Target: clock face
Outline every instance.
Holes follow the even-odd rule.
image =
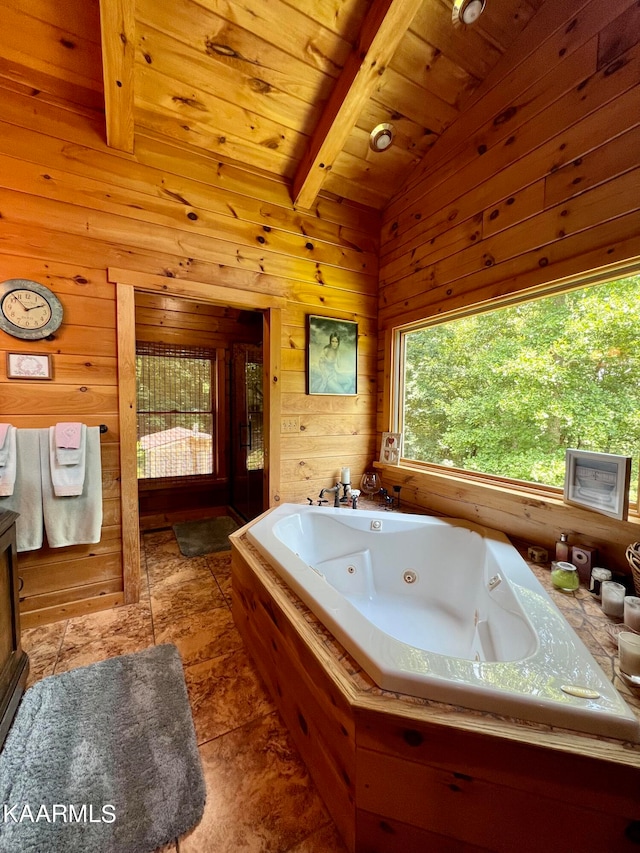
[[[63,310],[60,301],[48,288],[36,282],[18,279],[13,279],[0,284],[0,328],[15,337],[27,340],[36,340],[44,338],[56,331],[62,322]]]
[[[42,297],[30,290],[24,289],[18,289],[11,292],[4,297],[2,304],[2,312],[7,319],[21,329],[42,329],[51,318],[51,308],[48,302]]]

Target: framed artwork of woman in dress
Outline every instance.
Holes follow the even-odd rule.
[[[333,319],[315,315],[307,315],[307,393],[318,395],[357,395],[357,357],[358,327],[355,321]]]

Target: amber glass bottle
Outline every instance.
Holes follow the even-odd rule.
[[[556,561],[569,561],[569,553],[570,547],[568,541],[568,534],[561,532],[559,540],[556,541],[555,550],[555,557]]]

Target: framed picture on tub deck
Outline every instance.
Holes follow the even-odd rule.
[[[358,323],[353,321],[329,318],[316,315],[307,315],[307,393],[311,395],[347,395],[352,396],[357,394],[357,363]]]
[[[383,432],[382,435],[380,455],[380,462],[393,465],[398,465],[401,454],[402,437],[402,433],[392,432]]]
[[[566,456],[564,495],[564,502],[593,510],[619,520],[626,520],[628,513],[630,474],[632,461],[631,457],[605,453],[583,451],[575,449],[567,449]]]
[[[24,380],[28,379],[45,380],[53,379],[51,355],[47,354],[25,353],[17,353],[7,352],[7,378]]]

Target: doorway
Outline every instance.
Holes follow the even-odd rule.
[[[262,511],[262,478],[264,469],[262,370],[263,313],[171,295],[135,292],[135,305],[139,514],[144,527],[223,513],[233,505],[247,521]]]
[[[184,280],[170,282],[173,288],[169,291],[166,277],[120,269],[110,268],[108,272],[109,280],[116,283],[120,444],[120,482],[123,574],[125,603],[138,602],[140,594],[140,563],[137,470],[137,439],[135,349],[135,293],[173,294],[214,305],[223,305],[261,313],[263,326],[263,371],[264,507],[280,500],[280,460],[279,443],[280,397],[281,310],[287,303],[283,297],[260,294],[254,291]]]

